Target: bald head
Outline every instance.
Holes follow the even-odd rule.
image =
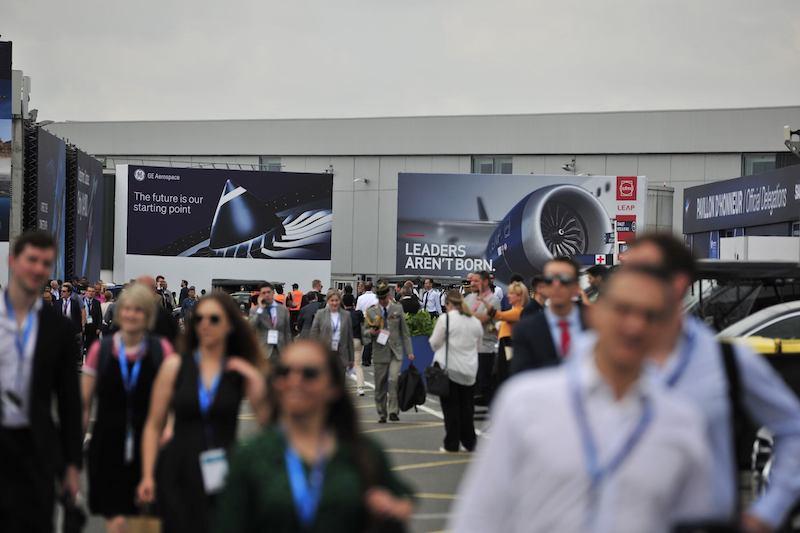
[[[153,277],[144,275],[146,276],[141,276],[136,279],[136,283],[144,286],[150,288],[154,293],[156,290],[156,281]]]

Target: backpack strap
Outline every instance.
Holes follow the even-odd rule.
[[[720,341],[720,353],[723,361],[728,387],[728,395],[730,410],[730,418],[731,436],[733,444],[733,469],[735,493],[735,498],[737,517],[742,508],[740,481],[738,459],[740,455],[740,445],[744,431],[745,421],[748,416],[742,400],[742,391],[740,371],[733,344],[727,341]]]

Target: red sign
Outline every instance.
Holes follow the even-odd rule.
[[[616,200],[621,201],[635,201],[637,198],[637,177],[633,176],[617,176],[617,181]]]
[[[637,228],[636,227],[636,215],[617,215],[616,220],[617,240],[623,242],[631,242],[635,237]]]

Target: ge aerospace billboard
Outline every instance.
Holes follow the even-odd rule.
[[[10,42],[0,42],[0,242],[9,241],[10,188],[11,177],[12,123],[11,55],[12,46]]]
[[[398,212],[396,269],[398,274],[461,277],[472,271],[485,270],[494,272],[498,280],[506,283],[514,272],[528,277],[541,272],[544,262],[555,256],[572,256],[583,264],[611,264],[616,241],[629,241],[645,221],[646,179],[640,176],[565,176],[462,174],[423,174],[401,173],[398,177]]]
[[[129,165],[128,172],[127,254],[184,257],[331,260],[332,198],[332,174],[324,174],[153,167]]]
[[[40,128],[38,128],[38,164],[37,173],[38,177],[37,194],[37,228],[50,232],[58,243],[58,254],[53,274],[56,279],[64,279],[65,226],[66,210],[66,146],[64,141]]]
[[[103,223],[103,170],[102,165],[99,161],[80,151],[77,152],[76,198],[74,244],[74,276],[79,277],[85,276],[89,281],[100,280],[102,231]]]

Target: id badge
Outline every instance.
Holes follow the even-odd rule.
[[[199,458],[205,493],[209,495],[219,493],[224,487],[226,478],[228,471],[228,465],[225,450],[220,448],[205,451],[200,454]]]
[[[386,345],[388,341],[390,333],[389,330],[384,329],[380,330],[380,331],[376,341],[379,345]]]
[[[334,351],[338,351],[339,345],[339,341],[335,340],[332,340],[331,343],[331,350]]]
[[[261,306],[259,306],[256,311],[256,314],[259,315],[263,314],[264,308]]]
[[[126,431],[126,435],[124,449],[124,460],[125,464],[133,463],[134,451],[134,441],[133,432],[130,428]]]
[[[279,336],[278,334],[278,330],[268,330],[267,339],[267,343],[270,345],[277,345]]]
[[[86,324],[88,325],[93,324],[93,319],[91,315],[87,315],[87,317]]]

